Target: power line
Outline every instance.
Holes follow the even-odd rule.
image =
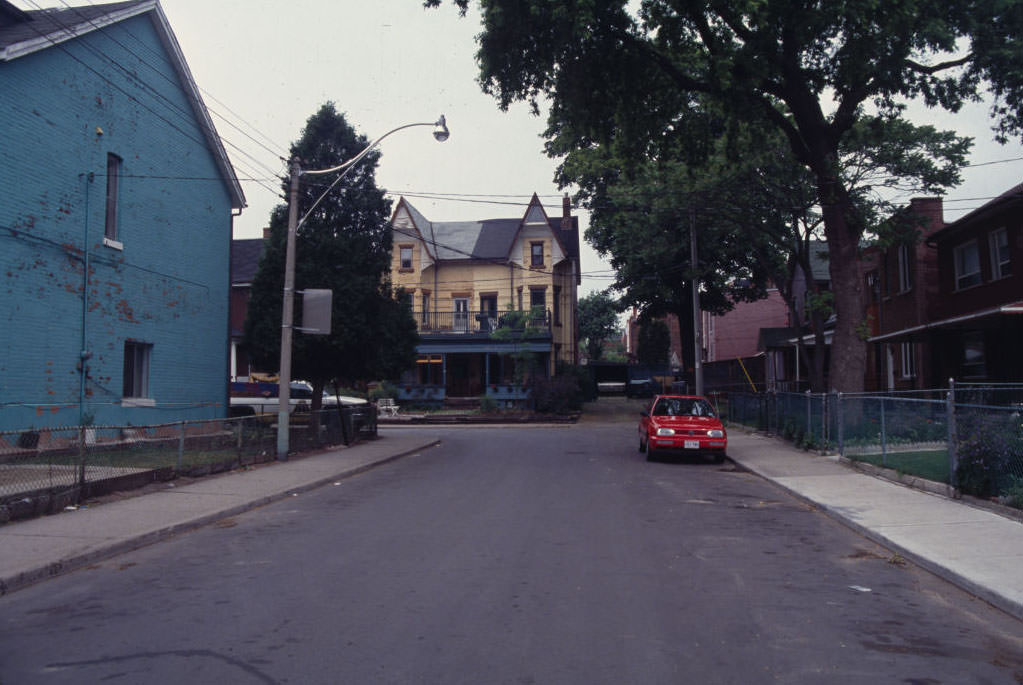
[[[77,36],[76,43],[103,62],[124,73],[127,82],[131,83],[142,92],[154,98],[169,114],[173,114],[190,124],[194,124],[195,112],[183,110],[129,69],[90,43],[85,36]],[[35,34],[48,41],[101,80],[122,93],[132,101],[193,142],[205,146],[207,141],[197,139],[190,133],[144,102],[69,50],[62,41],[55,40],[35,27],[29,26]],[[176,82],[122,43],[114,36],[91,20],[85,17],[76,8],[68,7],[78,16],[96,29],[93,33],[100,35],[113,42],[132,55],[151,70],[172,84],[178,86]],[[210,132],[218,139],[226,143],[243,155],[251,159],[259,165],[264,166],[259,160],[251,156],[244,150],[221,136],[214,129]],[[74,35],[71,27],[51,14],[50,20],[69,34]],[[26,0],[40,12],[51,13],[55,10],[45,10],[34,0]],[[138,41],[139,39],[121,26],[119,27]],[[200,131],[203,127],[201,121],[198,125]],[[269,167],[265,167],[269,172],[274,173]],[[66,7],[65,0],[61,0]]]

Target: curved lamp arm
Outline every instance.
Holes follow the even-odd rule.
[[[342,172],[315,201],[297,223],[296,230],[299,228],[324,198],[353,168],[360,161],[384,139],[394,133],[407,128],[419,126],[430,126],[434,127],[433,135],[438,142],[445,142],[449,136],[445,115],[441,115],[436,122],[411,123],[390,130],[373,141],[364,149],[353,158],[337,166],[328,169],[318,170],[300,170],[301,175],[322,175],[342,171]]]

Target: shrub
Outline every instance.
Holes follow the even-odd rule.
[[[962,492],[980,497],[991,497],[1011,489],[1014,484],[1016,474],[1023,473],[1023,438],[1017,425],[1009,426],[1003,417],[996,415],[978,415],[963,415],[958,419],[957,430],[959,437],[957,445],[958,465],[956,473],[958,486]]]
[[[387,381],[381,381],[377,386],[370,391],[368,399],[375,401],[382,398],[397,399],[398,395],[398,389],[394,384]]]
[[[583,399],[578,382],[574,375],[567,374],[550,378],[534,378],[530,383],[529,387],[532,393],[535,411],[542,413],[548,413],[561,414],[581,408]]]
[[[482,395],[479,400],[480,404],[480,412],[483,414],[489,414],[496,413],[498,406],[497,401],[492,397],[488,395]]]
[[[568,376],[575,379],[579,389],[580,397],[580,402],[588,402],[596,400],[598,396],[598,390],[596,381],[593,373],[589,368],[581,365],[559,364],[557,371],[556,376]]]

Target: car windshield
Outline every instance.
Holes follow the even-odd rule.
[[[653,416],[691,416],[712,417],[716,416],[708,401],[697,398],[660,398],[655,405],[652,412]]]

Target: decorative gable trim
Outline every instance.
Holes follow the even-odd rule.
[[[428,234],[432,236],[432,228],[422,215],[401,196],[393,212],[390,223],[392,231],[392,242],[395,246],[400,242],[405,242],[409,240],[415,240],[422,244],[425,253],[433,263],[438,261],[431,241],[426,240],[424,236]],[[415,235],[409,235],[401,224],[406,224]],[[402,232],[398,232],[399,227]]]
[[[546,234],[550,235],[552,239],[557,245],[562,255],[562,259],[567,258],[570,253],[566,249],[558,233],[551,228],[549,219],[536,193],[534,193],[516,233],[511,245],[511,251],[508,257],[510,261],[515,261],[514,252],[515,248],[520,242],[524,228],[537,228],[542,226]]]

